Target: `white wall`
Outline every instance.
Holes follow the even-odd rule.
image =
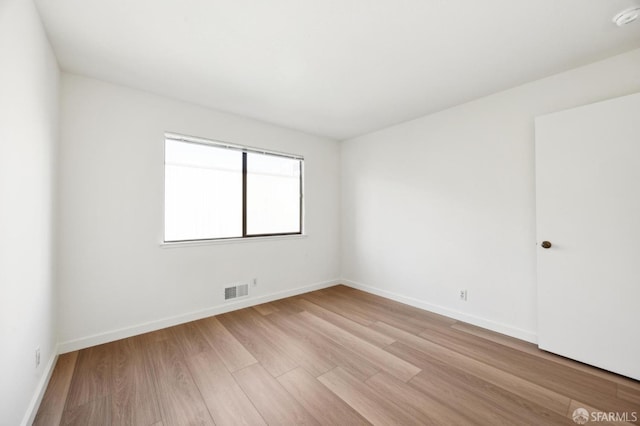
[[[34,6],[30,0],[8,0],[0,3],[0,348],[0,425],[12,426],[28,421],[31,410],[36,404],[51,364],[55,358],[55,294],[53,280],[53,266],[52,243],[54,162],[57,139],[59,70]],[[35,369],[35,350],[39,345],[41,352],[41,365]]]
[[[152,95],[148,93],[64,73],[62,79],[59,214],[59,315],[61,352],[215,313],[225,308],[223,286],[256,277],[259,285],[251,290],[253,303],[259,298],[308,286],[325,285],[339,277],[339,144],[334,141]],[[161,248],[163,213],[163,152],[165,131],[173,132],[305,155],[306,238],[269,240],[171,248]]]
[[[532,341],[536,339],[536,320],[534,142],[534,116],[640,91],[640,49],[619,56],[524,85],[431,115],[344,142],[341,147],[342,195],[342,275],[351,284],[505,333]],[[459,289],[468,289],[468,302],[458,301]]]

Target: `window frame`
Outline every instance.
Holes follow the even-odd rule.
[[[286,237],[304,236],[304,157],[300,155],[235,144],[222,141],[173,133],[165,132],[163,144],[163,219],[162,244],[166,245],[193,244],[201,244],[209,242],[244,241],[252,239]],[[168,140],[234,150],[242,152],[242,235],[230,237],[202,238],[179,240],[166,240],[166,145]],[[299,161],[299,216],[298,221],[299,229],[295,232],[253,234],[247,234],[247,161],[248,153],[268,155],[295,160]]]

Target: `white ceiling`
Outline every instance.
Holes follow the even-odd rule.
[[[640,4],[638,0],[217,0],[36,0],[62,69],[133,87],[214,108],[333,138],[345,139],[453,106],[472,99],[632,49],[640,46],[640,21],[618,29],[610,20],[622,8]]]

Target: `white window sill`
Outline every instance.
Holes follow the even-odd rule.
[[[294,239],[303,239],[307,238],[307,234],[296,234],[294,235],[281,235],[257,237],[234,238],[203,240],[186,241],[174,242],[162,242],[159,244],[161,248],[174,248],[194,246],[221,245],[227,244],[246,243],[255,242],[272,241]]]

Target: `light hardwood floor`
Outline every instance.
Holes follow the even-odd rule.
[[[369,424],[384,425],[519,425],[576,425],[570,417],[576,408],[640,415],[640,383],[539,350],[534,345],[343,286],[338,286],[297,296],[70,353],[60,355],[34,424],[39,425],[222,425],[233,424],[260,425],[293,425],[301,424],[348,425]]]

